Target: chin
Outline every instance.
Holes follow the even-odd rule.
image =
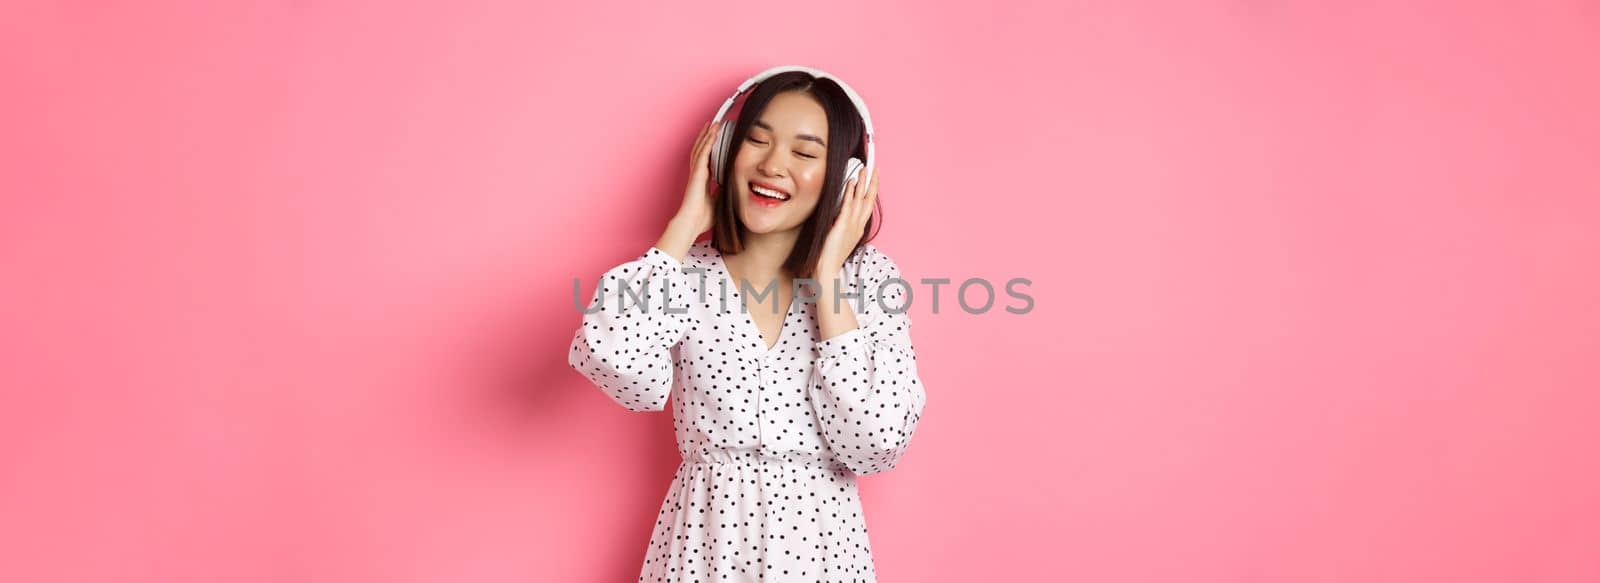
[[[739,214],[746,230],[754,234],[765,234],[786,231],[800,227],[804,222],[805,216],[794,217],[795,208],[770,208],[758,207],[751,203],[750,197],[755,196],[747,190],[742,189],[741,196]]]
[[[742,217],[745,229],[750,233],[755,234],[766,234],[784,231],[792,227],[785,227],[781,223],[777,223],[763,219],[751,220],[751,217],[746,216]]]

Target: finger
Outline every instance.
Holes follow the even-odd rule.
[[[864,168],[858,173],[856,187],[856,218],[860,221],[862,210],[865,205],[868,194],[868,178],[866,169]]]
[[[703,142],[702,147],[707,149],[717,138],[719,129],[724,122],[716,122],[708,123],[704,130]]]
[[[708,158],[710,152],[718,139],[721,135],[724,128],[729,120],[723,120],[713,124],[708,128],[707,137],[705,148]]]
[[[699,152],[707,135],[707,131],[710,126],[711,122],[707,121],[701,128],[691,149],[690,156],[691,163],[698,158]]]
[[[695,155],[693,162],[697,167],[706,165],[709,159],[710,147],[714,142],[716,124],[707,124],[696,146]]]
[[[859,172],[851,184],[849,200],[845,213],[849,229],[853,232],[857,230],[857,226],[860,220],[861,210],[863,176]]]
[[[869,219],[875,213],[876,205],[876,198],[878,195],[878,172],[875,166],[872,173],[871,185],[869,189],[867,199],[865,203],[866,211],[866,215],[863,219],[864,222]]]
[[[871,181],[867,191],[866,204],[869,214],[873,208],[874,203],[878,194],[878,173],[876,168],[874,167],[872,171]]]
[[[857,186],[859,182],[859,177],[852,177],[845,187],[845,195],[841,205],[840,213],[847,221],[855,205],[855,201],[857,197]]]

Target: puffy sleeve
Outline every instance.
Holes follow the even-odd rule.
[[[881,473],[895,467],[905,452],[919,422],[926,398],[916,367],[916,358],[909,332],[911,321],[906,312],[905,294],[910,282],[903,282],[897,265],[886,255],[869,246],[863,250],[855,286],[846,281],[841,292],[861,293],[861,300],[842,295],[839,308],[855,310],[858,327],[818,343],[819,355],[807,390],[824,437],[835,456],[857,475]],[[831,298],[819,298],[818,309],[832,309]]]
[[[671,350],[684,336],[689,324],[687,311],[689,290],[687,278],[678,259],[653,246],[637,258],[612,268],[602,275],[591,301],[584,310],[581,325],[573,337],[568,355],[569,365],[598,387],[614,401],[631,412],[662,411],[673,386],[674,372]]]

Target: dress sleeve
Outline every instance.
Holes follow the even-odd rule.
[[[568,363],[618,404],[632,412],[662,411],[673,386],[674,371],[671,350],[685,335],[690,320],[687,311],[689,291],[687,278],[678,259],[653,246],[635,259],[614,267],[603,274],[591,301],[584,310],[581,325],[574,335],[568,355]]]
[[[862,294],[861,300],[843,296],[839,309],[848,307],[856,312],[858,327],[818,343],[819,355],[807,390],[827,442],[836,457],[857,475],[881,473],[895,467],[905,452],[917,426],[927,397],[917,371],[905,300],[908,282],[883,283],[901,278],[897,264],[874,249],[865,254],[853,292]],[[820,298],[819,309],[832,309],[832,298]]]

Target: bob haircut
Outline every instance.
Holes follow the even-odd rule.
[[[844,186],[844,173],[847,160],[852,156],[865,161],[865,149],[862,143],[864,125],[853,103],[841,87],[831,79],[815,77],[805,71],[792,71],[773,76],[757,84],[747,95],[740,109],[731,137],[736,145],[723,162],[722,176],[733,177],[733,162],[744,146],[751,127],[772,99],[780,93],[795,91],[806,93],[820,102],[827,118],[828,138],[824,178],[817,206],[802,225],[794,249],[782,266],[796,277],[816,278],[814,273],[826,238],[840,212],[841,202],[838,194]],[[736,211],[733,195],[716,197],[711,242],[721,254],[737,254],[745,248],[742,238],[745,228]],[[845,259],[853,258],[865,244],[876,236],[880,214],[875,207],[862,235]],[[734,187],[720,184],[721,193],[731,193]]]

